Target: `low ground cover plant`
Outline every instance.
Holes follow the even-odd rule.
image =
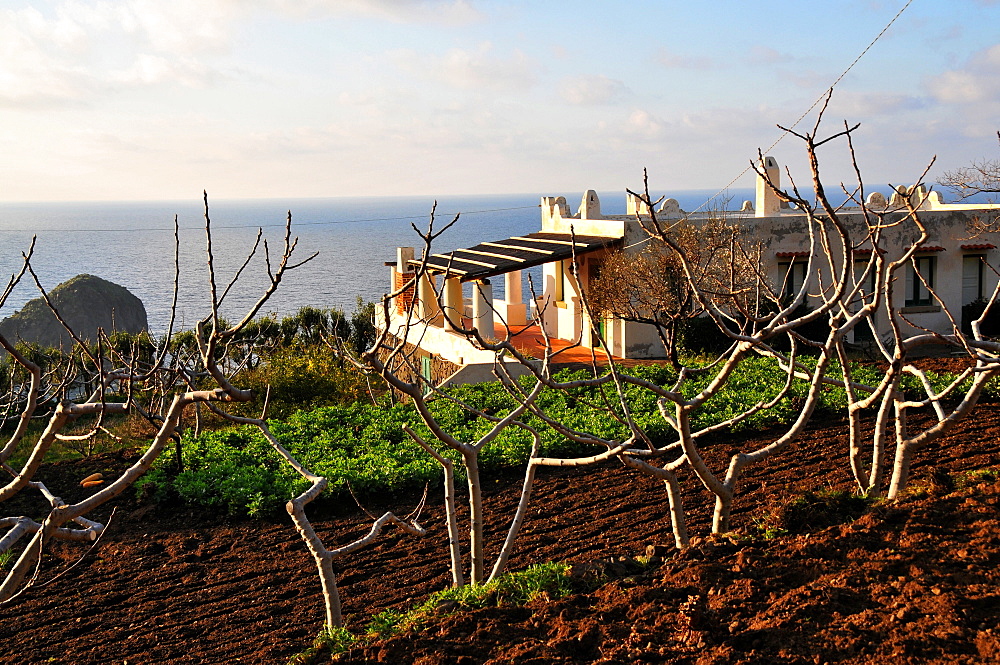
[[[322,631],[310,649],[289,661],[296,665],[318,662],[323,658],[341,653],[354,646],[412,630],[420,630],[431,620],[451,613],[492,606],[523,606],[540,597],[554,600],[577,592],[588,591],[600,582],[586,581],[571,576],[570,564],[562,562],[549,562],[531,566],[522,571],[504,574],[486,583],[445,589],[434,593],[408,610],[386,610],[373,616],[365,628],[357,635],[343,628]]]
[[[427,432],[410,405],[360,400],[350,403],[303,410],[270,424],[274,435],[304,464],[330,481],[329,496],[345,495],[349,488],[358,493],[389,492],[416,488],[441,481],[441,466],[404,435],[404,424],[427,436]],[[256,426],[233,427],[184,438],[181,465],[166,457],[138,484],[152,497],[161,500],[173,497],[195,504],[253,516],[275,512],[309,484],[300,475],[283,463]],[[752,358],[740,365],[728,387],[697,414],[699,428],[721,422],[759,402],[770,400],[779,390],[783,372],[772,358]],[[605,387],[584,387],[568,391],[546,391],[538,398],[539,408],[568,426],[612,438],[626,436],[626,425],[607,416]],[[507,428],[481,453],[485,468],[519,467],[527,461],[532,443],[530,436],[521,429]],[[655,395],[634,385],[625,389],[635,420],[657,446],[670,442],[675,435],[656,409]],[[492,424],[451,401],[436,400],[432,407],[439,422],[458,438],[471,441],[486,432]],[[495,382],[458,387],[453,393],[464,402],[490,415],[502,415],[514,407],[509,395]],[[795,402],[804,397],[805,384],[793,388],[789,397],[741,422],[734,429],[760,429],[786,423],[796,416]],[[533,418],[526,419],[541,430],[543,456],[593,454],[591,447],[570,441]],[[677,378],[673,370],[665,365],[634,368],[632,373],[660,385],[670,385]],[[844,407],[844,390],[832,386],[824,391],[822,407],[833,414]],[[879,369],[858,365],[855,374],[876,383]],[[557,379],[568,382],[584,372],[562,371]],[[930,375],[935,384],[945,385],[952,377]],[[700,389],[699,382],[685,386],[686,392]]]

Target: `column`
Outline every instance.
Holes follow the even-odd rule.
[[[424,274],[420,279],[418,285],[419,311],[421,319],[426,323],[434,325],[441,325],[441,312],[435,289],[435,277],[429,274]]]
[[[520,326],[527,324],[527,313],[525,303],[523,302],[522,279],[522,274],[520,270],[505,273],[505,298],[502,308],[497,308],[502,311],[507,324],[513,326]]]
[[[493,311],[491,307],[492,295],[492,287],[488,279],[473,282],[473,324],[484,338],[493,338],[495,334],[494,330]]]
[[[462,293],[462,284],[460,278],[456,277],[447,277],[444,282],[443,292],[444,308],[443,325],[446,330],[454,330],[463,326],[464,306],[464,301]]]

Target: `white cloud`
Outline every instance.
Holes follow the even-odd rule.
[[[243,14],[243,4],[235,0],[171,0],[167,3],[160,0],[134,0],[128,4],[116,5],[117,10],[116,21],[125,32],[134,35],[156,52],[184,56],[201,53],[223,51],[228,48],[231,28],[234,21]]]
[[[55,5],[50,13],[44,14],[33,7],[0,12],[0,105],[29,107],[86,102],[112,89],[170,83],[186,86],[203,86],[212,80],[213,73],[198,59],[206,53],[221,52],[227,48],[232,19],[242,10],[236,0],[173,0],[169,2],[142,0],[125,3],[67,0]]]
[[[663,135],[671,124],[661,118],[645,110],[637,109],[631,112],[628,118],[626,129],[626,134],[636,137],[658,137]]]
[[[493,89],[524,90],[534,85],[537,65],[520,50],[515,50],[505,57],[494,54],[492,43],[484,42],[476,50],[452,49],[442,56],[421,56],[413,51],[405,50],[395,52],[395,59],[402,69],[418,76],[440,80],[456,88],[469,89]]]
[[[89,102],[111,90],[158,85],[204,87],[223,77],[212,68],[213,57],[230,52],[237,29],[247,18],[268,13],[301,18],[320,16],[361,16],[397,22],[437,22],[451,25],[470,22],[481,16],[469,0],[133,0],[124,3],[113,0],[58,0],[52,3],[0,10],[0,106],[35,108]],[[477,53],[453,52],[441,65],[441,71],[456,85],[476,86],[492,79],[492,85],[508,85],[530,77],[525,57],[518,54],[507,63],[492,58],[482,50]]]
[[[264,4],[290,15],[358,15],[406,23],[412,22],[439,23],[450,25],[462,25],[481,19],[481,14],[469,0],[273,0],[269,2],[265,0]]]
[[[963,67],[951,70],[930,79],[927,84],[932,95],[941,102],[961,105],[1000,101],[1000,43],[979,51],[972,55]]]
[[[660,48],[657,53],[656,60],[659,64],[669,69],[679,69],[706,70],[714,67],[715,63],[711,58],[698,56],[688,56],[675,53],[665,48]]]
[[[952,70],[932,79],[930,86],[932,93],[938,100],[948,103],[965,104],[979,102],[989,95],[990,91],[988,87],[984,87],[983,82],[976,74],[966,71]]]
[[[851,120],[875,116],[892,116],[903,112],[920,110],[927,107],[929,101],[923,97],[905,94],[893,93],[859,92],[848,90],[843,92],[839,91],[835,93],[831,105],[831,110]]]
[[[135,60],[128,68],[110,73],[107,82],[124,86],[145,85],[154,85],[166,82],[176,82],[189,87],[205,87],[214,79],[214,73],[206,66],[193,58],[170,59],[160,56],[143,53],[137,55]]]
[[[797,59],[793,56],[780,52],[772,48],[760,45],[755,45],[750,48],[747,58],[748,62],[755,65],[769,65],[789,63]]]
[[[77,101],[83,94],[83,83],[88,77],[86,71],[69,56],[61,52],[61,46],[75,47],[80,37],[79,33],[74,35],[73,24],[61,20],[49,21],[33,8],[18,11],[7,10],[0,14],[0,104],[9,105],[20,104],[35,106],[57,99]]]
[[[560,94],[568,103],[576,105],[599,105],[610,104],[618,101],[628,93],[628,89],[623,82],[603,75],[586,75],[564,80],[560,87]]]

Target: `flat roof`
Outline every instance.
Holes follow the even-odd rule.
[[[566,233],[538,232],[497,241],[485,242],[468,249],[459,249],[448,253],[431,255],[427,260],[427,270],[436,273],[444,273],[460,277],[462,282],[482,279],[569,258],[607,248],[617,247],[622,244],[622,238],[601,236],[573,235]],[[410,266],[420,266],[421,260],[411,260]]]

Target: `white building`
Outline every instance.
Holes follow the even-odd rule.
[[[665,349],[652,325],[612,318],[592,322],[581,299],[609,251],[640,251],[650,239],[639,220],[650,215],[641,200],[628,196],[626,215],[604,215],[596,192],[587,191],[574,214],[563,197],[542,197],[540,232],[478,244],[474,247],[427,257],[428,274],[417,286],[396,299],[389,320],[376,323],[417,346],[424,358],[424,375],[437,381],[466,382],[492,380],[493,354],[474,347],[465,336],[455,331],[456,325],[473,326],[498,338],[529,325],[542,326],[551,339],[589,349],[600,345],[593,329],[601,330],[611,354],[619,358],[663,358]],[[997,264],[1000,233],[991,229],[973,236],[971,229],[980,221],[996,218],[1000,205],[945,204],[936,192],[917,191],[911,194],[930,237],[915,256],[916,267],[954,316],[959,317],[962,305],[991,295],[998,277],[986,264]],[[773,284],[795,292],[808,277],[807,290],[812,291],[825,282],[822,269],[807,275],[808,241],[806,217],[802,211],[784,206],[759,177],[755,203],[745,202],[740,211],[727,213],[728,221],[740,223],[762,248],[764,265]],[[949,317],[909,267],[900,309],[916,325],[940,332],[951,332]],[[916,238],[914,226],[904,224],[885,231],[879,248],[890,260],[898,257]],[[392,288],[397,290],[413,279],[415,268],[422,263],[411,248],[400,248],[391,267]],[[656,212],[659,220],[686,219],[697,225],[708,213],[686,214],[674,199],[667,199]],[[526,305],[523,269],[541,265],[543,277],[536,299]],[[873,210],[896,210],[902,201],[872,193],[866,204]],[[865,227],[860,208],[842,210],[842,218],[860,230]],[[773,182],[778,182],[779,168],[772,158],[766,157],[764,166]],[[493,299],[491,280],[504,278],[504,299]],[[855,253],[858,274],[862,273],[866,245],[861,243]],[[859,326],[854,333],[858,343],[871,334],[868,326]],[[875,320],[880,332],[887,325],[884,312]],[[472,283],[471,298],[463,297],[463,284]],[[574,260],[579,269],[577,279],[571,272]]]

